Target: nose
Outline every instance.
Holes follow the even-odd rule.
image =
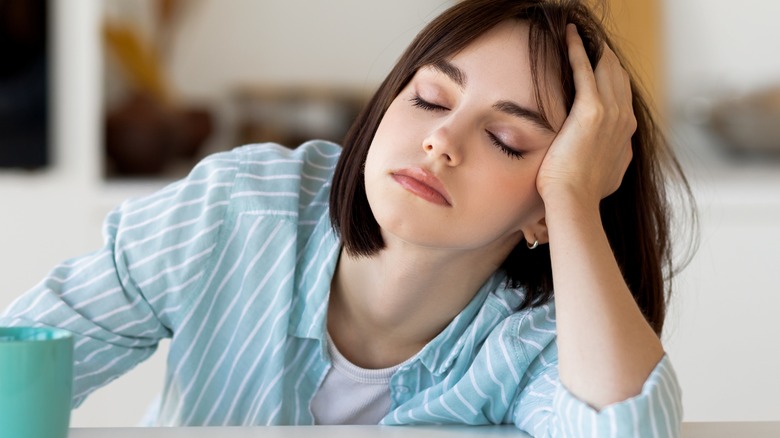
[[[426,155],[435,160],[444,160],[445,164],[449,166],[457,166],[462,162],[463,154],[461,149],[460,142],[454,132],[447,126],[439,126],[430,133],[424,140],[422,145]]]

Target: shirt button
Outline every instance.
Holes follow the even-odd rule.
[[[406,386],[400,385],[396,385],[395,388],[396,392],[403,394],[407,393],[409,392],[409,388]]]

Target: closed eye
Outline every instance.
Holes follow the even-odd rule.
[[[485,131],[493,144],[501,151],[507,155],[512,158],[519,159],[525,158],[524,157],[523,153],[512,148],[507,145],[503,142],[495,135],[489,131]]]
[[[444,111],[448,110],[448,108],[435,104],[429,102],[423,99],[418,95],[414,95],[410,100],[414,106],[418,107],[427,111]]]

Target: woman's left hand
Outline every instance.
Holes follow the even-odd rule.
[[[536,181],[538,191],[546,203],[551,196],[558,196],[562,193],[573,196],[589,205],[595,204],[596,208],[602,199],[617,190],[632,158],[631,137],[636,130],[637,122],[633,111],[631,86],[628,74],[623,68],[614,52],[606,44],[594,73],[575,25],[567,26],[567,39],[570,62],[573,73],[575,88],[575,99],[571,110],[542,162]]]

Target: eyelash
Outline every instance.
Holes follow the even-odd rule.
[[[414,95],[410,100],[413,104],[415,106],[425,110],[432,111],[442,111],[448,109],[442,106],[434,104],[422,99],[419,95]]]
[[[494,145],[501,151],[511,158],[519,159],[523,159],[524,157],[523,153],[513,149],[508,146],[500,140],[492,132],[485,130]]]
[[[485,131],[493,144],[495,146],[502,152],[511,158],[518,159],[524,158],[522,153],[511,148],[504,143],[496,136],[488,130]],[[410,100],[414,106],[429,111],[443,111],[448,109],[445,107],[431,103],[421,98],[419,95],[414,95]]]

